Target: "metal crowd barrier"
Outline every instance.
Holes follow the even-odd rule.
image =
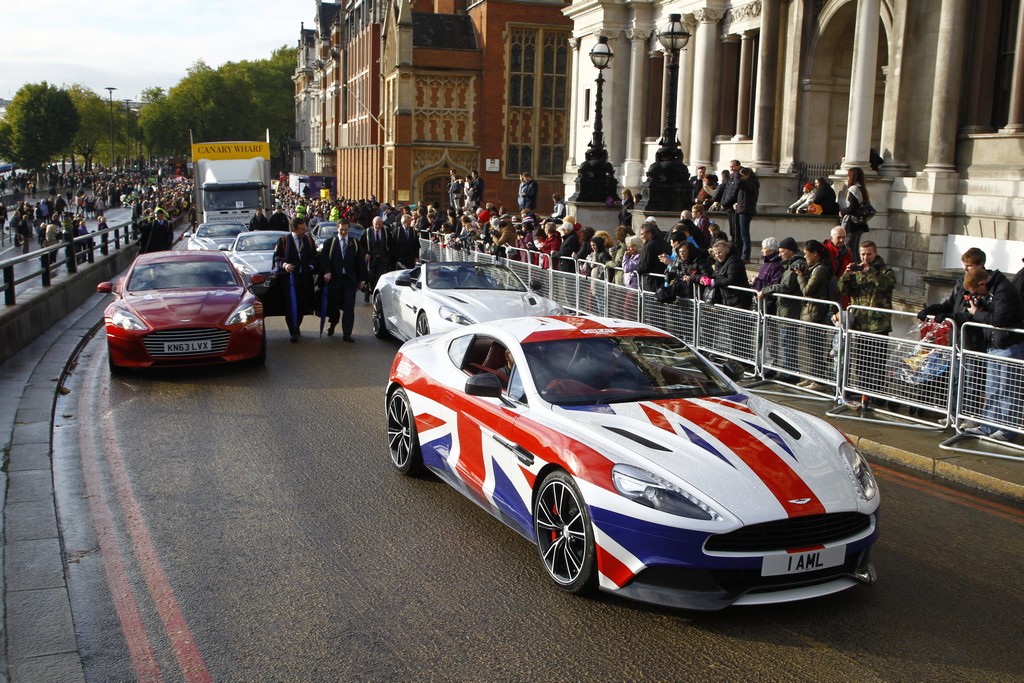
[[[874,400],[876,406],[871,412],[855,411],[857,420],[888,423],[890,418],[897,418],[911,426],[942,430],[950,425],[949,409],[953,394],[955,332],[951,332],[950,343],[920,338],[919,321],[912,313],[870,307],[850,306],[845,313],[843,373],[840,384],[843,393]],[[854,314],[872,312],[891,316],[893,335],[864,332],[853,329]],[[827,414],[842,418],[855,417],[848,414],[856,402],[842,404]],[[898,410],[905,407],[907,415],[900,415]],[[908,338],[912,331],[919,338]]]
[[[956,380],[954,417],[955,435],[940,444],[942,449],[1020,461],[1024,461],[1024,445],[1015,441],[1024,441],[1024,369],[1024,359],[1010,357],[1008,350],[977,350],[964,348],[963,339],[968,338],[972,330],[987,337],[994,334],[1014,334],[1024,341],[1024,329],[997,328],[977,323],[965,323],[959,339],[958,355],[960,360]],[[1009,449],[1019,453],[1014,455],[1007,451],[979,450],[962,444],[971,439],[990,446]],[[964,424],[968,420],[977,425],[969,431]]]
[[[508,248],[509,259],[496,259],[480,252],[458,251],[439,246],[430,250],[440,259],[500,261],[528,283],[541,282],[541,292],[570,311],[639,321],[662,328],[710,355],[736,360],[750,366],[757,381],[746,386],[754,391],[770,393],[769,385],[777,384],[839,403],[828,415],[880,422],[898,421],[908,427],[942,429],[954,425],[957,434],[939,445],[943,449],[1024,461],[1024,439],[1024,360],[963,348],[962,336],[952,325],[941,339],[913,337],[920,329],[914,313],[852,305],[842,313],[836,302],[777,294],[775,298],[827,306],[826,323],[813,323],[768,313],[763,299],[749,310],[701,301],[696,286],[692,297],[680,297],[671,303],[659,302],[653,292],[618,285],[601,276],[618,269],[586,262],[591,271],[584,275],[574,258],[574,273],[551,269],[547,255],[518,248]],[[876,312],[891,316],[893,331],[889,336],[852,329],[853,315],[859,312]],[[993,433],[1001,430],[1010,440],[967,430],[967,420]],[[1001,450],[977,450],[963,445],[970,437]],[[871,411],[860,410],[862,397],[875,402]],[[967,322],[965,329],[996,330],[988,326]],[[791,382],[801,378],[820,386],[796,386]],[[1024,338],[1024,328],[1010,331]],[[732,288],[755,295],[753,289]]]

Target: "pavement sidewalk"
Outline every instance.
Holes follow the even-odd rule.
[[[77,309],[0,367],[0,390],[5,398],[0,405],[0,440],[4,445],[7,466],[0,471],[0,503],[3,507],[3,544],[0,554],[4,568],[0,589],[6,602],[6,618],[0,638],[7,643],[0,648],[0,682],[24,683],[38,681],[84,681],[66,584],[60,534],[56,516],[51,463],[52,413],[64,374],[82,344],[98,326],[109,297],[96,293]],[[894,464],[917,471],[923,477],[950,484],[953,489],[965,487],[1003,498],[1014,504],[1024,505],[1024,460],[1007,460],[940,450],[938,444],[950,436],[952,431],[917,429],[895,422],[882,424],[861,419],[826,418],[848,434],[871,461]],[[805,393],[793,392],[789,397],[772,394],[770,398],[820,416],[835,405],[831,402],[815,401]]]

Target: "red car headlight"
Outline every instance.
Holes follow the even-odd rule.
[[[257,308],[255,303],[245,303],[236,308],[228,317],[225,324],[227,325],[246,324],[256,319],[257,315]]]
[[[135,331],[144,331],[148,329],[145,323],[131,312],[123,309],[117,309],[111,316],[111,324],[121,329]]]

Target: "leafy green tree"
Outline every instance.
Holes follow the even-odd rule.
[[[71,150],[74,155],[81,158],[86,169],[91,170],[94,158],[109,159],[110,116],[109,103],[93,91],[76,84],[69,87],[68,92],[80,116],[81,124],[71,144]]]
[[[38,84],[26,84],[18,91],[8,107],[5,122],[7,131],[1,135],[8,139],[5,156],[17,165],[37,172],[43,169],[53,158],[69,148],[80,126],[80,116],[68,91],[50,85],[45,81]]]

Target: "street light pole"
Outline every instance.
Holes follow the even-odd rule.
[[[607,43],[607,36],[598,36],[598,41],[589,54],[592,63],[598,70],[595,104],[596,110],[595,114],[593,136],[585,156],[585,161],[580,165],[576,181],[576,192],[570,197],[569,202],[604,202],[615,199],[617,195],[617,186],[612,165],[608,160],[608,153],[604,145],[603,132],[603,70],[608,67],[614,55]]]
[[[668,91],[666,95],[665,127],[654,162],[648,169],[642,192],[643,197],[636,207],[647,211],[679,212],[692,206],[693,191],[677,137],[677,129],[675,125],[679,66],[678,54],[688,43],[690,36],[682,23],[680,14],[670,14],[668,24],[656,36],[667,53],[666,67],[668,72]]]
[[[125,99],[124,101],[126,109],[126,138],[125,161],[125,171],[130,171],[130,165],[132,141],[130,131],[130,105],[131,99]]]
[[[114,164],[114,138],[113,115],[112,92],[118,89],[115,87],[106,87],[108,94],[110,114],[110,167],[112,168]]]

